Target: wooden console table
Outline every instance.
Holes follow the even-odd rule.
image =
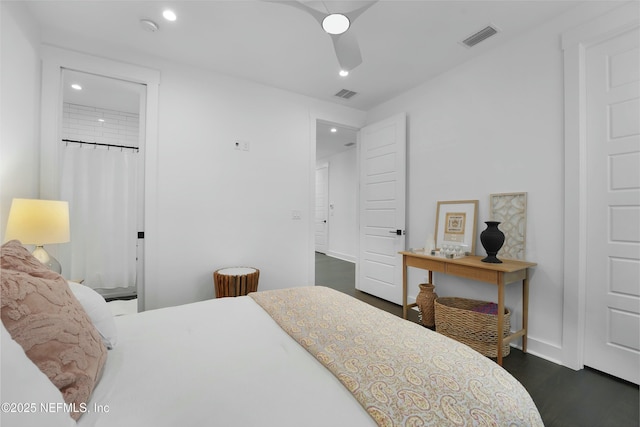
[[[407,319],[408,308],[414,307],[417,303],[407,304],[407,267],[413,267],[428,270],[428,281],[433,284],[433,272],[451,275],[498,285],[498,323],[497,364],[502,365],[502,349],[504,341],[509,342],[522,336],[522,349],[526,354],[527,337],[529,278],[528,269],[537,265],[536,263],[514,260],[503,260],[503,263],[495,264],[482,262],[480,256],[469,256],[461,258],[449,259],[443,257],[426,255],[414,252],[404,251],[400,252],[403,257],[403,318]],[[504,317],[504,288],[506,284],[522,281],[522,329],[506,337],[502,336]]]

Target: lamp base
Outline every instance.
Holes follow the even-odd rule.
[[[53,256],[49,255],[47,251],[43,247],[42,245],[37,245],[32,254],[39,261],[46,266],[51,270],[60,274],[62,273],[61,265]]]

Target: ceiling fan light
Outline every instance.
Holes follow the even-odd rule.
[[[349,29],[350,23],[349,19],[345,15],[337,13],[326,15],[322,22],[322,26],[325,31],[330,34],[337,35],[341,34],[345,32]]]
[[[177,17],[177,15],[172,10],[168,9],[167,9],[163,11],[163,17],[168,21],[172,21],[170,22],[176,21]]]
[[[349,75],[349,71],[343,69],[339,71],[339,75],[342,77],[345,77]]]

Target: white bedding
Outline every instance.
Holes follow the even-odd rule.
[[[109,352],[103,375],[90,400],[87,412],[78,421],[78,426],[158,427],[195,426],[276,426],[280,427],[375,426],[375,422],[346,388],[321,364],[277,325],[266,312],[248,296],[210,300],[188,305],[150,311],[130,316],[120,316],[115,319],[119,334],[117,347]],[[103,414],[94,411],[103,407]],[[188,366],[179,367],[188,360]]]

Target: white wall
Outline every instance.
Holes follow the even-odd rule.
[[[12,198],[37,198],[39,194],[39,127],[40,63],[39,55],[40,35],[38,28],[30,16],[25,4],[18,2],[0,2],[0,139],[0,236],[3,235]]]
[[[307,222],[311,216],[308,210],[309,120],[308,106],[295,97],[283,92],[198,70],[171,64],[162,69],[158,179],[158,226],[161,233],[159,258],[163,261],[157,268],[163,271],[157,300],[147,302],[159,306],[210,298],[213,294],[211,273],[218,268],[237,265],[255,266],[261,270],[260,289],[307,285]],[[250,142],[250,152],[234,150],[233,142],[237,139]],[[303,220],[292,221],[291,210],[303,211]]]
[[[408,116],[408,190],[407,247],[422,247],[426,236],[434,231],[437,201],[479,199],[478,235],[485,227],[483,221],[488,220],[488,200],[491,193],[528,192],[528,211],[526,259],[538,263],[532,274],[530,286],[528,350],[556,361],[561,360],[563,312],[563,248],[568,242],[563,242],[563,180],[564,174],[563,57],[560,45],[560,33],[586,19],[588,15],[571,11],[566,14],[505,45],[445,73],[404,94],[369,111],[367,121],[371,123],[404,110]],[[495,286],[435,274],[437,294],[496,300]],[[512,330],[521,328],[521,286],[511,285],[507,291],[506,305],[512,309]],[[412,269],[410,273],[411,296],[417,294],[417,284],[424,279],[424,272]],[[478,237],[476,254],[485,254]]]
[[[358,238],[357,219],[358,197],[357,151],[354,147],[347,150],[319,160],[329,162],[329,204],[334,206],[329,211],[329,231],[327,255],[356,263]]]

